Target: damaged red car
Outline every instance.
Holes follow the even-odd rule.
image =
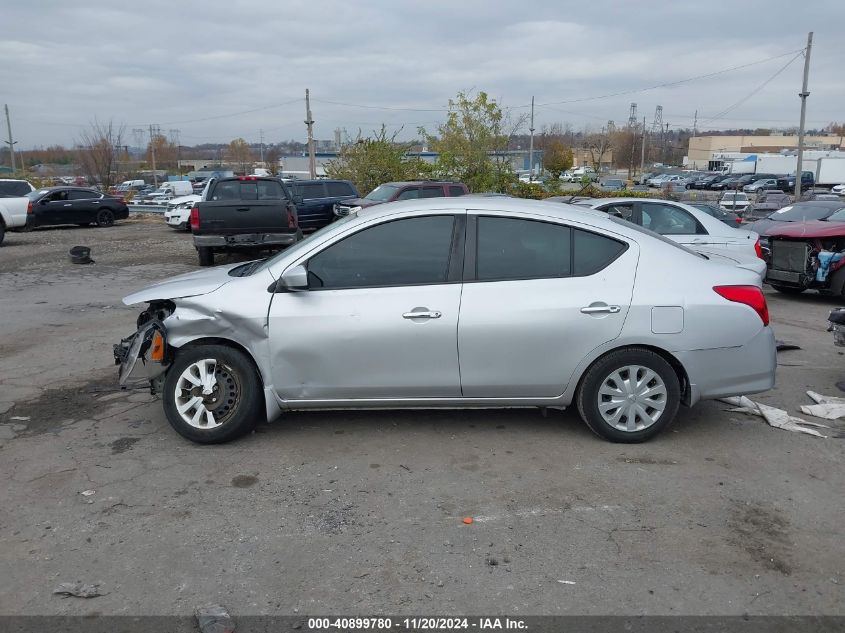
[[[771,228],[768,232],[771,255],[768,264],[766,280],[776,291],[796,294],[808,289],[816,289],[825,294],[845,296],[845,207],[824,219],[801,222],[792,222],[779,227]]]

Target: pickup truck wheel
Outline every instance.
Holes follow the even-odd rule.
[[[97,214],[96,218],[96,222],[99,227],[111,227],[114,223],[114,215],[112,211],[108,209],[101,209]]]
[[[202,266],[213,266],[214,262],[214,253],[211,247],[198,247],[197,249],[199,265]]]
[[[804,292],[805,289],[800,287],[785,286],[778,284],[774,284],[770,283],[769,285],[778,292],[785,294],[794,294],[796,295]]]
[[[593,432],[603,438],[613,442],[638,443],[652,438],[670,423],[676,415],[680,402],[680,384],[676,372],[663,357],[649,350],[638,348],[625,348],[609,353],[595,362],[583,377],[576,396],[577,407],[582,418]]]
[[[223,345],[200,345],[179,352],[165,379],[163,391],[163,405],[168,422],[181,435],[195,442],[206,444],[221,443],[231,440],[248,432],[265,417],[263,413],[263,396],[260,377],[251,361],[243,352]]]

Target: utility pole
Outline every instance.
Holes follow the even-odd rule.
[[[533,179],[534,171],[534,130],[535,132],[534,123],[534,96],[532,96],[531,103],[530,125],[529,129],[530,133],[529,156],[529,182]]]
[[[808,82],[810,58],[813,36],[813,32],[809,32],[805,54],[805,59],[803,77],[802,91],[799,95],[801,102],[801,106],[798,145],[795,187],[795,201],[800,200],[802,180],[803,156],[803,150],[805,130],[806,100],[810,93],[808,91]]]
[[[158,126],[154,126],[153,124],[149,124],[150,145],[152,169],[154,185],[157,189],[157,175],[156,168],[155,145],[155,140],[158,135]]]
[[[180,133],[180,129],[170,129],[169,131],[171,143],[175,144],[176,148],[176,156],[177,172],[181,173],[181,167],[180,163],[181,159],[181,154],[180,147],[181,149]]]
[[[696,109],[694,116],[694,121],[692,137],[696,137],[697,135],[697,111]]]
[[[641,154],[640,171],[641,177],[644,173],[645,150],[646,140],[646,118],[643,116],[642,133]]]
[[[260,138],[260,161],[263,165],[264,161],[264,136],[263,129],[259,130]]]
[[[305,123],[307,127],[308,150],[309,156],[309,170],[311,179],[316,179],[316,170],[315,155],[313,133],[313,122],[310,106],[310,93],[309,89],[306,89],[306,119]]]
[[[16,166],[14,146],[16,142],[13,139],[12,130],[10,120],[9,109],[7,104],[4,104],[5,114],[7,124],[8,138],[6,142],[9,146],[12,174],[16,173]]]

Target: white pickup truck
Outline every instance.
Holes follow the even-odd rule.
[[[30,200],[26,195],[35,189],[28,181],[22,180],[0,179],[0,245],[3,241],[6,231],[19,231],[26,230],[29,220],[28,211]]]

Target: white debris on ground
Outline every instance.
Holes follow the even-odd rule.
[[[740,396],[721,399],[719,400],[737,408],[729,410],[763,417],[770,426],[790,431],[803,433],[823,438],[829,437],[814,428],[807,428],[812,427],[829,429],[828,425],[807,421],[799,417],[790,416],[787,411],[752,401],[745,396]]]
[[[818,404],[812,405],[801,405],[800,409],[802,413],[829,420],[836,420],[845,416],[845,398],[831,396],[827,396],[811,391],[806,391],[807,395]]]

